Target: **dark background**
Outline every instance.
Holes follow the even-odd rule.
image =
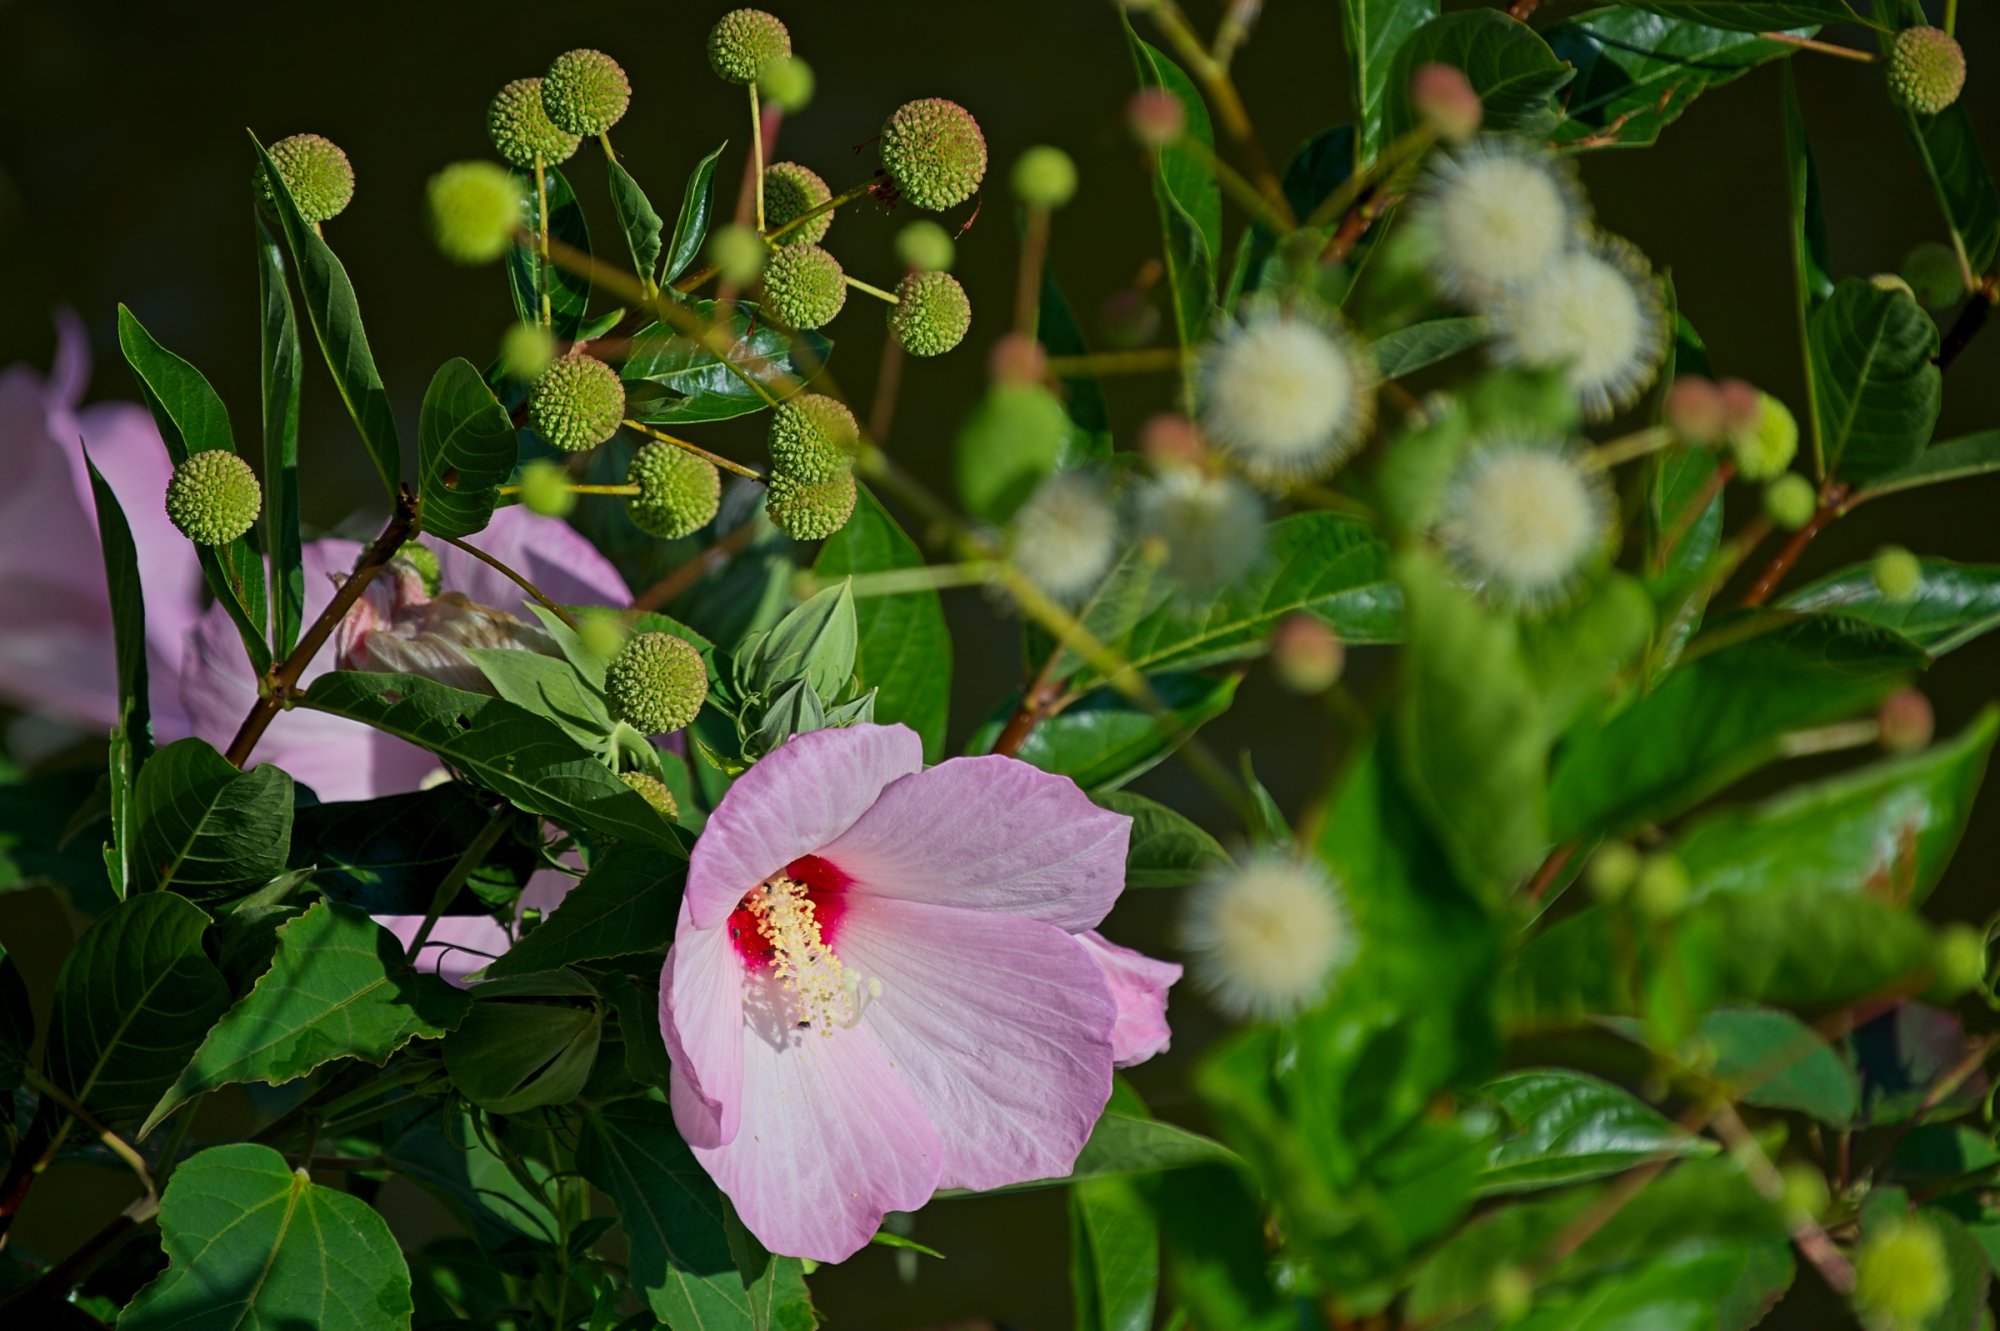
[[[360,0],[337,6],[0,1],[0,363],[49,360],[54,306],[77,308],[94,336],[93,398],[135,396],[115,350],[115,304],[121,300],[216,383],[244,435],[255,436],[257,350],[245,125],[267,140],[303,130],[326,134],[349,151],[360,179],[354,204],[325,230],[357,285],[371,340],[408,438],[429,373],[452,354],[485,363],[512,314],[497,269],[454,269],[429,244],[420,218],[423,180],[447,161],[491,156],[482,121],[492,92],[572,46],[600,46],[626,65],[636,95],[614,138],[624,160],[669,219],[687,171],[727,136],[717,196],[734,201],[747,135],[744,95],[708,72],[702,38],[727,3],[546,5]],[[944,490],[954,425],[983,383],[983,350],[1007,324],[1016,255],[1003,180],[1027,145],[1054,142],[1078,159],[1083,189],[1055,225],[1052,263],[1086,324],[1159,247],[1147,179],[1119,121],[1133,74],[1110,0],[809,2],[777,6],[819,79],[815,104],[783,129],[774,156],[810,164],[838,191],[874,168],[869,141],[890,109],[915,96],[949,96],[976,112],[994,156],[983,213],[958,248],[976,319],[967,347],[908,369],[889,447],[905,465]],[[1652,150],[1595,152],[1582,165],[1600,217],[1673,273],[1683,311],[1707,339],[1717,369],[1765,385],[1804,415],[1787,240],[1777,73],[1768,67],[1702,99]],[[1034,1329],[1067,1326],[1066,1232],[1059,1193],[935,1204],[916,1221],[915,1235],[949,1255],[902,1285],[893,1253],[873,1249],[814,1285],[835,1326],[879,1329],[987,1316]],[[1873,68],[1804,53],[1794,63],[1822,177],[1837,275],[1893,270],[1913,243],[1946,238],[1927,186]],[[1268,153],[1279,162],[1308,135],[1352,116],[1333,0],[1271,0],[1236,73]],[[1836,526],[1807,555],[1805,577],[1864,556],[1886,539],[1969,562],[2000,559],[2000,480],[1989,478],[1872,504]],[[1335,732],[1258,672],[1207,738],[1225,756],[1247,749],[1280,802],[1295,813],[1332,756]],[[305,521],[324,532],[370,501],[374,475],[310,349],[301,453]],[[947,593],[957,647],[952,738],[959,742],[1017,681],[1012,632],[976,592]],[[1989,790],[1936,904],[1940,915],[1981,920],[1993,909],[2000,795]],[[1988,333],[1948,373],[1941,439],[2000,425],[2000,333]],[[1185,1061],[1221,1029],[1192,993],[1175,995],[1177,1049],[1135,1078],[1162,1114],[1192,1120]],[[2000,136],[2000,16],[1974,2],[1962,7],[1960,36],[1972,66],[1967,101],[1992,156]],[[1947,734],[1994,696],[2000,637],[1948,656],[1925,682]],[[869,406],[883,331],[881,307],[859,294],[832,327],[835,372],[859,408]],[[843,212],[828,241],[852,274],[892,284],[892,236],[904,220],[865,203]],[[596,151],[587,148],[566,168],[587,206],[600,252],[620,250]],[[1233,834],[1207,792],[1170,763],[1138,786]],[[1107,384],[1123,437],[1171,395],[1162,376]],[[1128,902],[1112,920],[1115,935],[1167,952],[1172,935],[1158,899]],[[760,420],[705,428],[698,439],[754,458]],[[392,1221],[414,1233],[430,1222],[421,1199],[390,1193]],[[1197,27],[1212,30],[1219,0],[1189,0]],[[1823,1325],[1804,1290],[1792,1324]]]

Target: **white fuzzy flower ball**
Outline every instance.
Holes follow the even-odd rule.
[[[1611,500],[1602,475],[1585,467],[1582,454],[1558,444],[1536,441],[1504,441],[1479,446],[1464,461],[1446,489],[1438,532],[1466,580],[1500,604],[1532,613],[1545,610],[1563,601],[1590,562],[1608,548]]]
[[[1666,346],[1665,317],[1657,282],[1636,249],[1608,239],[1592,249],[1575,251],[1556,260],[1538,281],[1494,298],[1487,310],[1496,360],[1540,369],[1566,367],[1567,382],[1588,416],[1601,420],[1630,405],[1653,380]]]
[[[1196,977],[1220,1009],[1241,1019],[1275,1019],[1292,1015],[1316,1003],[1355,950],[1354,930],[1338,887],[1319,865],[1267,853],[1211,877],[1190,892],[1182,927],[1183,941],[1191,956]]]
[[[1161,575],[1185,594],[1198,596],[1222,590],[1249,571],[1263,552],[1263,507],[1256,493],[1234,477],[1210,475],[1190,467],[1170,467],[1150,479],[1140,491],[1137,504],[1137,526],[1140,537],[1159,546]]]
[[[1041,484],[1014,517],[1009,557],[1016,568],[1051,598],[1071,605],[1083,600],[1103,579],[1120,549],[1120,522],[1101,481],[1085,473],[1059,473]]]
[[[1200,357],[1201,422],[1210,440],[1233,455],[1253,478],[1268,484],[1323,476],[1345,461],[1361,443],[1373,421],[1376,375],[1372,356],[1330,322],[1265,305],[1209,343]]]
[[[1506,138],[1484,137],[1453,153],[1438,157],[1416,200],[1416,223],[1426,238],[1432,280],[1445,295],[1458,300],[1480,300],[1535,280],[1574,244],[1586,213],[1581,195],[1568,169],[1551,157]]]

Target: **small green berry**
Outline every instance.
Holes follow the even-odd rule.
[[[602,52],[590,49],[575,49],[558,56],[550,65],[540,89],[548,119],[563,132],[591,138],[606,132],[620,120],[629,106],[631,90],[627,75],[617,61]]]
[[[578,351],[553,362],[534,386],[530,396],[530,416],[535,429],[551,446],[567,452],[585,451],[613,437],[624,415],[625,393],[617,372],[604,362]]]
[[[1903,29],[1892,38],[1888,52],[1887,77],[1892,99],[1900,106],[1923,115],[1936,115],[1951,106],[1958,98],[1966,78],[1965,53],[1951,35],[1935,27],[1919,26]]]
[[[1956,304],[1966,293],[1964,274],[1955,251],[1950,247],[1935,241],[1920,243],[1907,254],[1900,268],[1900,273],[1922,305],[1929,309],[1939,309]]]
[[[769,247],[752,227],[732,224],[716,229],[709,238],[707,249],[710,259],[723,281],[738,288],[746,287],[760,275],[769,257]]]
[[[533,169],[538,158],[546,167],[566,162],[578,149],[581,138],[556,126],[548,117],[542,96],[543,78],[533,77],[513,80],[502,87],[488,108],[487,130],[499,156],[518,168]]]
[[[831,198],[831,191],[822,177],[799,163],[781,162],[767,166],[764,177],[765,215],[768,228],[775,230],[827,203]],[[819,214],[778,238],[777,245],[816,244],[826,235],[833,221],[831,211]]]
[[[956,442],[956,478],[959,491],[973,517],[996,523],[1006,521],[1053,470],[1070,431],[1070,418],[1061,401],[1040,385],[1002,381],[992,385],[962,423]]]
[[[566,517],[575,507],[577,498],[570,486],[566,472],[561,466],[545,461],[535,461],[527,464],[521,469],[519,497],[523,507],[540,516],[554,518]]]
[[[1788,1221],[1817,1220],[1824,1214],[1830,1201],[1829,1186],[1821,1170],[1801,1162],[1789,1162],[1780,1168],[1782,1190],[1779,1205]]]
[[[1586,866],[1585,879],[1587,887],[1598,900],[1609,902],[1621,899],[1638,879],[1643,861],[1641,853],[1628,842],[1611,839],[1598,848]]]
[[[895,239],[897,256],[907,268],[916,271],[946,271],[952,267],[955,256],[955,243],[945,229],[934,222],[920,219],[904,226]]]
[[[1532,1277],[1520,1267],[1509,1264],[1497,1268],[1489,1278],[1487,1294],[1488,1302],[1496,1321],[1503,1326],[1518,1322],[1532,1309],[1534,1288]]]
[[[1643,917],[1656,921],[1669,919],[1679,914],[1685,906],[1692,891],[1692,883],[1686,868],[1678,858],[1670,854],[1659,854],[1647,858],[1641,866],[1633,886],[1633,903]]]
[[[639,485],[641,493],[628,499],[627,512],[634,524],[647,533],[666,539],[682,538],[708,524],[719,508],[720,476],[715,465],[677,446],[651,441],[637,450],[628,469],[627,483]]]
[[[810,65],[799,57],[787,55],[770,61],[758,72],[757,85],[763,97],[787,113],[797,113],[810,104],[815,88],[815,76]]]
[[[191,454],[174,469],[165,494],[166,511],[173,525],[191,541],[204,546],[223,546],[245,535],[255,523],[261,510],[261,487],[251,466],[234,452],[224,449],[211,449]]]
[[[1789,472],[1768,483],[1763,491],[1762,502],[1765,514],[1773,524],[1784,530],[1795,531],[1804,527],[1811,519],[1817,508],[1818,500],[1815,488],[1807,478],[1795,472]]]
[[[516,323],[503,335],[500,352],[500,362],[503,373],[509,378],[521,383],[532,383],[542,375],[554,358],[554,342],[551,332],[538,324]]]
[[[637,793],[665,819],[672,821],[678,818],[677,803],[671,792],[661,780],[647,773],[635,771],[619,773],[619,779]]]
[[[433,236],[440,251],[451,261],[468,265],[488,263],[501,257],[522,223],[523,190],[515,177],[499,166],[485,162],[462,162],[448,166],[429,180],[427,192]]]
[[[1870,567],[1876,587],[1884,599],[1892,603],[1906,602],[1914,598],[1922,588],[1923,574],[1922,565],[1916,556],[1901,546],[1883,546],[1876,554]]]
[[[1012,187],[1017,198],[1032,208],[1053,209],[1062,207],[1074,196],[1079,180],[1074,162],[1066,152],[1053,146],[1041,145],[1027,149],[1017,160],[1012,173]]]
[[[917,357],[936,356],[952,349],[965,337],[971,318],[969,299],[957,279],[945,271],[913,272],[903,278],[897,289],[898,302],[890,314],[890,324],[906,351]]]
[[[1781,401],[1767,393],[1758,393],[1757,416],[1751,428],[1733,433],[1730,442],[1735,455],[1739,474],[1746,480],[1765,480],[1777,476],[1788,468],[1796,454],[1798,443],[1798,426],[1792,414]]]
[[[622,616],[615,612],[599,608],[586,611],[582,616],[577,630],[579,639],[586,651],[596,658],[607,662],[616,657],[628,638],[628,628]]]
[[[780,474],[772,476],[768,487],[766,510],[771,521],[784,533],[796,540],[815,540],[831,536],[845,526],[856,504],[857,488],[851,472],[842,471],[822,481],[805,483]]]
[[[1951,1279],[1943,1239],[1933,1224],[1919,1218],[1895,1219],[1867,1234],[1854,1255],[1855,1284],[1853,1294],[1857,1308],[1897,1331],[1918,1331],[1949,1297]]]
[[[791,55],[790,34],[784,23],[772,14],[760,10],[745,8],[724,14],[710,31],[707,41],[708,60],[714,72],[725,81],[743,86],[756,82],[766,63]]]
[[[783,402],[773,411],[767,445],[774,473],[801,483],[821,482],[851,468],[855,448],[861,434],[853,413],[841,402],[821,393],[799,393]]]
[[[607,666],[605,689],[614,717],[649,735],[681,730],[694,720],[708,694],[707,670],[697,650],[686,640],[665,632],[644,632],[631,637]]]
[[[909,102],[892,114],[880,134],[879,147],[882,161],[897,189],[917,207],[930,211],[943,211],[973,196],[985,174],[988,153],[981,129],[970,113],[954,102],[936,97]]]
[[[442,572],[438,556],[434,550],[418,541],[413,540],[405,543],[397,552],[396,559],[407,563],[417,574],[423,585],[426,595],[435,598],[440,593],[442,586]]]
[[[814,244],[785,245],[771,255],[764,270],[763,283],[766,310],[779,322],[793,329],[808,330],[820,328],[837,316],[847,299],[847,287],[841,265],[828,251]]]
[[[317,134],[299,134],[274,142],[267,151],[304,222],[315,225],[337,216],[352,199],[356,178],[346,153],[331,141]],[[260,163],[255,175],[260,198],[268,205],[276,202]]]
[[[1987,937],[1982,930],[1963,923],[1955,923],[1945,927],[1936,940],[1933,968],[1936,988],[1954,999],[1983,986],[1985,982],[1988,956]]]

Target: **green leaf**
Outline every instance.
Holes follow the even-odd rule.
[[[1611,136],[1606,146],[1639,147],[1652,145],[1664,128],[1680,118],[1700,94],[1736,80],[1758,65],[1789,56],[1797,48],[1747,32],[1739,32],[1629,8],[1592,9],[1541,31],[1555,55],[1578,70],[1554,136],[1558,143],[1572,143],[1602,134]],[[1792,35],[1810,37],[1817,29],[1807,26]]]
[[[294,789],[290,775],[267,763],[246,773],[238,770],[205,741],[191,737],[162,748],[139,774],[134,797],[135,839],[135,883],[141,890],[171,890],[199,902],[223,900],[266,882],[285,868],[293,817]]]
[[[450,782],[430,789],[363,801],[303,806],[296,811],[289,864],[294,869],[311,869],[313,885],[325,895],[371,914],[426,914],[444,877],[490,821],[492,799],[463,782]],[[504,836],[470,876],[471,889],[505,899],[540,865],[537,847]],[[454,902],[446,902],[446,914],[453,913]]]
[[[1424,24],[1401,45],[1392,62],[1386,99],[1385,134],[1394,139],[1413,129],[1417,120],[1409,105],[1408,91],[1414,70],[1427,63],[1442,63],[1461,70],[1480,97],[1484,108],[1482,129],[1540,136],[1550,132],[1560,115],[1553,96],[1570,83],[1576,72],[1556,56],[1533,29],[1499,9],[1476,9],[1447,13]]]
[[[670,284],[686,270],[700,253],[712,220],[713,177],[718,160],[729,144],[726,140],[698,163],[685,185],[680,209],[671,239],[665,251],[665,265],[659,279],[662,285]]]
[[[1780,603],[1794,610],[1832,612],[1897,632],[1937,658],[2000,626],[2000,565],[1965,565],[1932,556],[1920,559],[1922,575],[1915,594],[1895,602],[1882,595],[1870,564],[1852,565],[1793,592]]]
[[[928,589],[891,595],[862,597],[854,602],[858,639],[853,672],[862,690],[876,689],[875,718],[879,723],[906,723],[922,737],[928,762],[942,757],[950,695],[952,647],[938,592]],[[847,526],[823,543],[812,570],[821,580],[923,565],[923,555],[872,494],[863,488]]]
[[[419,420],[419,529],[443,537],[465,537],[484,530],[499,499],[498,488],[513,472],[518,447],[515,429],[508,414],[472,363],[457,357],[440,367],[425,393]]]
[[[1715,1002],[1738,1001],[1785,1007],[1814,1008],[1837,1006],[1897,986],[1925,983],[1934,963],[1937,943],[1923,922],[1880,898],[1868,894],[1831,892],[1810,885],[1754,892],[1717,892],[1698,900],[1679,918],[1675,940],[1679,968],[1692,987],[1711,993]]]
[[[1782,71],[1784,123],[1795,292],[1804,319],[1833,294],[1835,285],[1818,174],[1797,96],[1792,69],[1788,63]]]
[[[1071,1230],[1071,1281],[1076,1331],[1148,1331],[1152,1327],[1160,1277],[1160,1227],[1152,1209],[1138,1187],[1127,1179],[1102,1179],[1075,1184],[1068,1199]]]
[[[661,951],[672,938],[686,865],[678,860],[662,860],[651,850],[635,847],[616,850],[600,858],[546,919],[484,972],[491,978],[521,975],[571,964],[639,952]]]
[[[1177,339],[1184,348],[1198,344],[1217,298],[1217,257],[1221,252],[1221,190],[1210,169],[1214,140],[1209,113],[1195,85],[1173,61],[1137,36],[1121,9],[1121,17],[1141,89],[1163,89],[1178,99],[1187,114],[1183,138],[1205,146],[1206,151],[1176,143],[1157,150],[1152,186],[1161,226]]]
[[[584,750],[605,758],[613,752],[615,726],[600,688],[589,683],[570,661],[512,648],[473,648],[467,652],[495,692],[505,700],[558,726]]]
[[[1345,0],[1341,7],[1346,52],[1351,70],[1359,133],[1360,160],[1372,163],[1387,145],[1389,133],[1386,123],[1392,94],[1400,97],[1403,90],[1393,83],[1392,69],[1400,51],[1416,31],[1439,17],[1440,8],[1437,0]]]
[[[1159,1184],[1161,1218],[1174,1301],[1188,1316],[1183,1324],[1243,1331],[1297,1331],[1302,1322],[1292,1300],[1275,1291],[1269,1255],[1264,1243],[1265,1207],[1237,1171],[1220,1166],[1169,1174]]]
[[[2000,471],[2000,430],[1992,430],[1954,440],[1934,444],[1922,451],[1915,460],[1897,469],[1874,477],[1865,489],[1865,498]]]
[[[552,263],[547,266],[553,334],[560,341],[576,340],[582,331],[592,284],[588,277]],[[592,247],[585,215],[568,181],[559,170],[547,166],[544,173],[551,240],[562,242],[586,256],[592,255]],[[504,261],[515,310],[521,323],[541,324],[541,303],[538,271],[542,266],[539,254],[524,245],[509,245]],[[530,173],[523,173],[523,229],[532,234],[538,231],[540,206]]]
[[[1754,0],[1628,0],[1632,7],[1665,16],[1722,29],[1747,32],[1761,32],[1819,25],[1859,21],[1844,0],[1779,0],[1773,3]]]
[[[394,935],[352,907],[322,900],[277,929],[277,948],[270,967],[209,1033],[171,1088],[160,1097],[140,1131],[142,1137],[188,1099],[227,1084],[253,1081],[275,1086],[290,1082],[331,1061],[353,1058],[379,1067],[413,1039],[437,1039],[462,1021],[470,1004],[466,996],[434,975],[415,973]]]
[[[1180,887],[1192,884],[1214,870],[1230,867],[1230,857],[1210,834],[1179,813],[1152,800],[1123,791],[1105,791],[1094,798],[1099,806],[1132,818],[1126,869],[1126,888]]]
[[[386,1221],[360,1199],[310,1181],[303,1169],[295,1172],[277,1150],[249,1142],[204,1149],[175,1170],[162,1199],[158,1220],[169,1268],[141,1291],[119,1318],[120,1331],[172,1331],[192,1327],[314,1328],[318,1331],[373,1331],[409,1325],[413,1308],[408,1268]]]
[[[1630,667],[1644,649],[1654,625],[1653,604],[1639,581],[1614,569],[1583,599],[1550,618],[1521,624],[1522,659],[1543,701],[1546,731],[1552,738],[1605,697],[1621,672]]]
[[[202,936],[210,920],[200,909],[172,893],[135,894],[95,921],[64,961],[56,986],[46,1058],[50,1078],[104,1121],[144,1114],[178,1073],[230,1001],[224,979],[202,949]]]
[[[1057,469],[1068,470],[1110,458],[1113,448],[1109,413],[1098,377],[1085,369],[1062,377],[1062,399],[1072,427],[1057,458]],[[1045,350],[1052,357],[1083,357],[1091,354],[1073,311],[1056,280],[1052,268],[1044,269],[1035,333]]]
[[[302,365],[298,327],[279,243],[260,216],[255,220],[259,279],[261,397],[264,452],[264,543],[269,552],[272,596],[272,645],[277,656],[289,655],[301,631],[305,590],[302,564],[297,467],[299,406]]]
[[[1041,769],[1070,777],[1088,792],[1114,789],[1156,765],[1172,752],[1173,742],[1153,713],[1106,688],[1098,688],[1062,711],[1039,722],[1015,756]],[[1152,678],[1151,685],[1177,728],[1186,735],[1227,709],[1233,700],[1240,675],[1167,674]],[[998,716],[981,727],[967,746],[970,753],[989,753],[1004,721]]]
[[[652,289],[661,252],[664,223],[639,184],[617,159],[607,158],[611,196],[614,210],[626,239],[634,269],[648,289]]]
[[[123,897],[132,877],[135,822],[133,787],[137,771],[153,751],[146,654],[145,619],[137,551],[126,519],[116,495],[86,453],[86,463],[97,519],[113,627],[119,719],[113,734],[110,756],[112,843],[106,862],[115,895]]]
[[[1682,1158],[1713,1154],[1716,1144],[1684,1129],[1621,1088],[1586,1074],[1562,1069],[1531,1069],[1503,1076],[1481,1087],[1480,1097],[1496,1106],[1508,1125],[1493,1144],[1477,1188],[1482,1195],[1531,1191],[1617,1174],[1661,1157]]]
[[[1622,832],[1677,813],[1779,755],[1788,732],[1842,720],[1871,708],[1925,663],[1922,652],[1894,634],[1833,616],[1796,617],[1780,613],[1743,618],[1712,632],[1650,692],[1607,721],[1585,716],[1557,750],[1550,786],[1550,830],[1555,841]]]
[[[419,676],[336,671],[321,676],[310,688],[302,705],[362,722],[427,749],[525,811],[576,829],[635,841],[684,855],[678,832],[646,802],[554,725],[504,700],[460,691]]]
[[[22,1069],[35,1042],[35,1022],[32,1002],[25,982],[15,961],[0,946],[0,1091],[11,1093],[23,1083]]]
[[[443,1040],[443,1058],[454,1085],[470,1102],[496,1114],[509,1115],[573,1101],[583,1091],[597,1056],[602,1036],[602,1010],[595,1006],[508,1001],[491,996],[490,987],[481,985],[479,997],[459,1027]]]
[[[854,674],[859,639],[858,616],[850,582],[845,580],[821,590],[790,611],[765,636],[739,654],[739,669],[757,689],[769,693],[795,681],[803,681],[823,704],[830,704],[845,691]]]
[[[733,339],[728,367],[710,348],[661,324],[650,323],[633,335],[630,354],[620,370],[628,392],[627,412],[634,420],[657,425],[689,424],[727,419],[767,409],[769,402],[737,373],[755,379],[773,397],[783,397],[792,382],[810,382],[831,354],[832,341],[818,333],[787,333],[768,322],[753,303],[738,301],[727,326]],[[715,319],[713,301],[694,301],[690,311],[701,320]],[[794,338],[804,352],[795,356]]]
[[[1978,144],[1969,111],[1962,99],[1935,116],[1925,116],[1904,109],[1899,113],[1930,179],[1944,217],[1963,250],[1973,274],[1984,273],[2000,254],[2000,190]]]
[[[225,405],[199,370],[158,343],[126,306],[119,305],[119,344],[176,467],[193,453],[213,450],[236,451]],[[247,536],[219,547],[195,546],[210,592],[222,603],[239,631],[254,670],[260,674],[269,668],[271,657],[265,634],[268,611],[263,557]]]
[[[1375,341],[1373,347],[1382,376],[1386,379],[1397,379],[1442,361],[1480,344],[1487,336],[1487,323],[1480,316],[1452,316],[1428,320],[1391,331]]]
[[[298,272],[308,316],[338,390],[392,501],[397,497],[401,469],[400,450],[392,410],[370,350],[352,283],[337,257],[312,227],[304,222],[267,153],[252,134],[252,144],[272,185],[275,207]]]
[[[528,1184],[485,1142],[471,1112],[423,1115],[410,1129],[386,1144],[383,1158],[397,1175],[426,1189],[445,1206],[488,1252],[523,1239],[533,1243],[557,1232],[558,1226],[541,1189],[547,1182],[547,1168],[530,1157],[519,1162]]]
[[[1834,1126],[1847,1127],[1859,1112],[1861,1091],[1856,1073],[1815,1030],[1787,1012],[1769,1008],[1732,1008],[1713,1011],[1702,1020],[1697,1033],[1715,1055],[1711,1075],[1730,1089],[1731,1097],[1758,1107],[1801,1112]]]
[[[1900,290],[1884,290],[1862,279],[1847,279],[1812,313],[1809,330],[1814,404],[1826,472],[1862,486],[1875,477],[1912,464],[1930,438],[1941,405],[1941,373],[1933,361],[1939,349],[1937,327],[1909,295]]]

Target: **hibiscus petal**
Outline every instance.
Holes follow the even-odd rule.
[[[1054,925],[1003,913],[975,913],[924,903],[851,896],[838,940],[842,962],[882,985],[864,1009],[858,1029],[875,1033],[914,1092],[944,1145],[941,1186],[983,1189],[1067,1174],[1111,1094],[1114,1005],[1102,970],[1077,940]]]
[[[504,927],[490,915],[440,916],[417,958],[416,969],[420,972],[437,974],[456,987],[466,987],[466,976],[487,966],[511,947],[513,940]],[[407,950],[426,917],[419,915],[380,915],[373,917],[376,923],[389,930]]]
[[[472,545],[518,572],[560,604],[597,604],[624,607],[633,599],[621,575],[606,557],[565,522],[540,517],[517,505],[496,510],[488,526],[469,540]],[[474,602],[515,613],[535,623],[525,607],[532,602],[520,586],[487,564],[442,541],[430,543],[438,556],[442,589],[459,592]]]
[[[1099,924],[1122,889],[1131,819],[1096,807],[1071,780],[1004,756],[956,758],[891,785],[862,817],[820,854],[870,894],[987,911],[1003,911],[1045,921],[1075,933]]]
[[[744,969],[724,929],[691,929],[684,900],[675,941],[666,958],[661,977],[660,1023],[677,1082],[685,1081],[686,1102],[677,1094],[672,1105],[683,1137],[692,1144],[716,1147],[736,1137],[743,1097],[745,1028],[742,993]]]
[[[1129,1067],[1152,1058],[1169,1047],[1171,1033],[1166,1016],[1169,987],[1180,980],[1184,969],[1178,964],[1162,961],[1113,943],[1094,930],[1076,936],[1104,972],[1118,1012],[1112,1035],[1114,1064],[1119,1067]]]
[[[904,726],[860,725],[796,735],[738,779],[712,814],[692,853],[685,896],[695,928],[711,929],[721,925],[746,892],[799,857],[820,851],[855,823],[891,782],[920,770],[922,762],[921,740]]]

